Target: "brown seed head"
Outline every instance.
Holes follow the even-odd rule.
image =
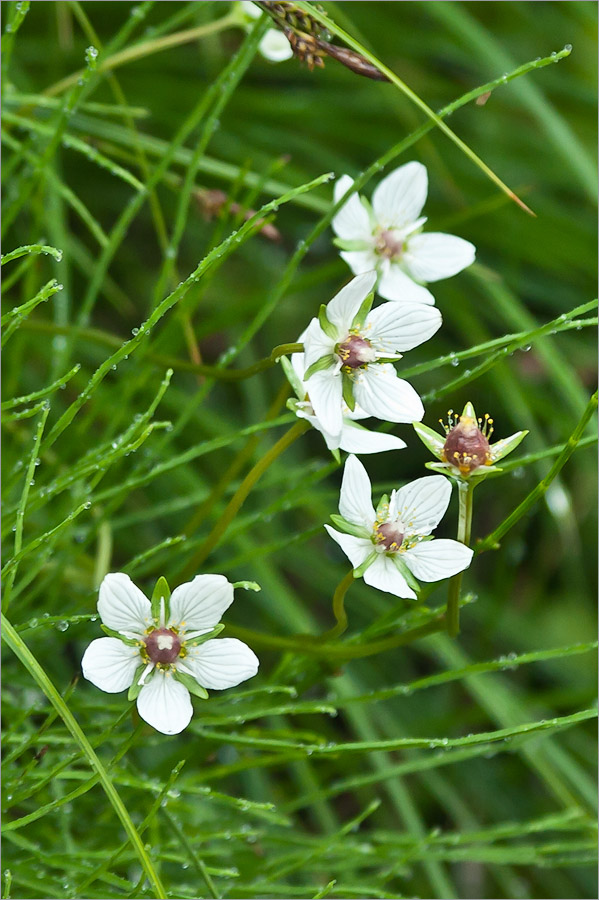
[[[443,460],[459,468],[462,475],[467,475],[482,465],[492,465],[492,460],[490,448],[488,439],[478,426],[476,420],[470,416],[461,415],[457,424],[448,433],[443,449]]]

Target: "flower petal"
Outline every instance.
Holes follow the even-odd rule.
[[[411,535],[428,535],[434,530],[447,510],[451,496],[452,484],[449,479],[441,475],[434,475],[420,478],[407,484],[396,492],[395,497],[394,509],[389,512],[394,517],[399,517],[407,529],[407,533]]]
[[[135,672],[142,661],[139,649],[126,644],[116,638],[105,637],[94,640],[86,649],[81,664],[84,677],[102,690],[109,693],[117,693],[129,688],[132,684]]]
[[[170,615],[167,627],[175,626],[187,631],[208,632],[218,624],[223,614],[233,602],[234,596],[233,586],[223,575],[211,574],[203,574],[195,577],[191,582],[180,585],[173,592],[170,599]]]
[[[137,707],[140,717],[159,732],[166,734],[178,734],[188,725],[193,713],[189,692],[185,686],[175,679],[171,673],[157,670],[149,681],[143,687],[137,699]]]
[[[150,602],[131,580],[128,575],[121,573],[112,573],[106,575],[100,586],[97,608],[103,623],[113,630],[141,633],[152,623],[151,606]]]
[[[304,351],[304,359],[305,371],[316,362],[323,357],[333,354],[336,340],[328,336],[321,327],[318,319],[313,318],[303,335]],[[302,373],[302,380],[305,379],[304,373]]]
[[[232,687],[254,676],[258,672],[259,661],[253,651],[244,643],[238,639],[225,638],[210,640],[196,647],[190,648],[184,663],[193,673],[200,685],[206,688],[220,690]]]
[[[436,298],[424,287],[415,283],[401,268],[398,264],[391,264],[384,267],[378,287],[378,292],[382,298],[396,302],[407,302],[434,305]]]
[[[342,381],[340,373],[336,374],[329,372],[318,372],[309,379],[308,385],[310,401],[317,417],[325,430],[334,437],[340,435],[343,426],[342,407]]]
[[[360,200],[358,194],[354,193],[342,207],[332,220],[331,225],[336,234],[343,240],[355,240],[370,239],[372,230],[367,212]],[[346,175],[342,175],[337,181],[334,188],[334,202],[337,203],[349,189],[353,183],[353,179]]]
[[[341,258],[346,262],[354,274],[360,274],[377,268],[378,258],[373,250],[364,250],[362,251],[344,251],[340,253]]]
[[[355,454],[368,454],[402,449],[407,446],[402,439],[393,435],[371,431],[363,427],[353,424],[345,418],[338,446],[344,451]]]
[[[428,189],[428,180],[426,167],[420,163],[413,161],[399,167],[382,180],[374,191],[372,198],[372,204],[378,224],[385,228],[399,228],[411,223],[418,218],[426,200]]]
[[[416,234],[408,240],[407,245],[402,261],[409,275],[419,281],[432,282],[455,275],[474,262],[476,250],[475,246],[469,242],[457,236],[439,233]]]
[[[458,541],[446,539],[434,539],[430,541],[421,542],[405,552],[403,559],[416,578],[428,582],[437,581],[451,577],[469,567],[474,551]]]
[[[293,54],[291,46],[284,34],[276,29],[269,29],[262,38],[259,45],[259,52],[268,60],[272,62],[281,62],[291,58]]]
[[[379,364],[369,366],[354,378],[354,394],[357,402],[366,412],[384,421],[409,423],[421,420],[424,414],[424,408],[419,396],[413,387],[406,381],[398,377],[394,368],[391,364]]]
[[[344,338],[352,324],[354,318],[367,295],[373,290],[376,280],[376,274],[373,270],[360,274],[354,278],[338,292],[328,304],[326,310],[329,321],[337,327],[340,339]]]
[[[413,590],[409,587],[405,579],[395,565],[392,559],[381,553],[373,564],[367,569],[363,576],[365,582],[371,586],[383,591],[405,599],[416,599],[416,595]]]
[[[412,303],[406,303],[399,306],[391,303],[385,303],[371,311],[367,319],[367,326],[371,329],[368,336],[375,348],[389,354],[408,351],[430,339],[442,325],[442,315],[436,307]]]
[[[325,523],[324,527],[329,535],[336,541],[352,564],[353,568],[358,568],[367,558],[372,553],[373,545],[370,539],[360,538],[337,531]]]
[[[364,526],[369,530],[373,527],[376,517],[371,497],[371,482],[364,466],[355,456],[350,455],[345,464],[339,500],[339,512],[350,523]]]

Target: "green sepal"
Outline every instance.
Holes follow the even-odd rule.
[[[148,673],[148,677],[144,682],[144,684],[138,684],[139,679],[146,667],[146,663],[143,663],[136,669],[133,681],[128,691],[127,698],[130,701],[135,700],[141,691],[145,683],[153,676],[155,669]]]
[[[134,647],[139,647],[139,641],[127,637],[103,624],[100,625],[101,629],[110,637],[116,638],[124,643],[129,646]]]
[[[375,549],[363,562],[362,564],[353,570],[353,575],[354,579],[362,577],[367,570],[376,560],[379,554]]]
[[[165,626],[170,617],[170,597],[171,593],[167,582],[165,578],[162,576],[158,578],[153,591],[151,601],[151,608],[152,616],[155,622],[160,622],[161,608],[161,600],[164,599],[165,603]]]
[[[493,462],[500,460],[513,451],[521,442],[528,433],[528,429],[523,431],[520,431],[506,438],[499,440],[490,446]]]
[[[342,373],[342,393],[343,399],[349,409],[353,412],[355,408],[355,399],[353,395],[353,383],[351,377],[345,373]]]
[[[241,581],[233,583],[233,587],[252,591],[257,592],[261,591],[261,587],[258,583],[251,581]]]
[[[358,252],[370,250],[371,246],[368,242],[360,240],[345,240],[337,237],[333,239],[334,245],[345,251],[353,252],[358,251]]]
[[[214,627],[211,631],[190,640],[185,640],[183,635],[183,639],[186,646],[194,647],[204,643],[209,640],[219,635],[224,629],[225,625],[221,623]]]
[[[335,448],[330,451],[338,465],[342,464],[341,463],[341,457],[339,448]]]
[[[445,441],[442,435],[420,422],[413,422],[413,427],[416,433],[425,446],[429,449],[432,454],[439,459],[441,459]]]
[[[406,581],[409,587],[418,595],[421,591],[421,587],[419,583],[399,553],[395,553],[393,554],[387,554],[391,557],[394,564]]]
[[[318,315],[319,323],[322,329],[329,338],[336,340],[338,336],[338,331],[335,325],[328,320],[327,312],[327,308],[325,304],[321,304]]]
[[[389,496],[385,493],[381,498],[377,506],[376,511],[376,518],[381,519],[385,518],[389,510]]]
[[[367,539],[371,537],[370,531],[364,526],[357,525],[349,522],[342,516],[335,514],[331,514],[330,518],[336,526],[338,528],[343,532],[359,538],[365,538]]]
[[[301,380],[296,373],[290,361],[286,356],[282,356],[279,360],[285,375],[287,379],[294,391],[298,399],[302,400],[305,392],[303,384]]]
[[[336,360],[334,354],[328,354],[315,361],[311,366],[309,366],[304,375],[304,380],[308,381],[311,376],[320,371],[322,371],[330,367],[335,364]]]
[[[207,690],[200,685],[193,677],[176,669],[173,674],[175,679],[186,687],[190,693],[202,699],[206,700],[209,696]]]
[[[351,329],[359,329],[364,323],[367,316],[371,309],[374,299],[374,290],[366,296],[358,311],[352,320]]]
[[[366,211],[369,217],[370,222],[373,226],[378,224],[374,212],[373,208],[370,202],[365,196],[359,195],[359,199],[362,205]]]

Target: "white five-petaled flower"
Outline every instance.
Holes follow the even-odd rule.
[[[428,183],[426,167],[417,162],[409,162],[393,171],[378,184],[373,193],[372,205],[354,193],[332,220],[332,227],[337,235],[335,243],[343,249],[341,256],[356,275],[376,268],[379,278],[377,291],[383,298],[394,301],[434,304],[434,296],[422,285],[450,277],[472,264],[476,255],[474,244],[456,236],[440,233],[421,233],[427,217],[419,217],[427,197]],[[353,180],[345,174],[336,183],[334,193],[335,202],[339,201],[353,184]]]
[[[352,412],[343,401],[342,406],[342,428],[339,434],[331,434],[316,415],[308,394],[308,388],[304,381],[305,363],[303,353],[293,353],[289,362],[285,356],[281,360],[286,375],[296,394],[297,399],[288,400],[287,405],[300,418],[307,420],[313,428],[321,432],[328,448],[334,453],[339,450],[357,454],[369,454],[405,448],[406,444],[402,439],[393,435],[371,431],[358,424],[357,420],[367,418],[368,414],[356,406]],[[305,331],[298,339],[298,343],[304,343]]]
[[[283,32],[275,28],[272,28],[267,30],[260,42],[258,49],[262,56],[270,62],[281,62],[291,58],[294,55],[290,44]],[[252,3],[251,0],[239,0],[237,7],[239,14],[240,23],[245,26],[249,25],[263,14],[261,10]]]
[[[304,378],[314,413],[328,434],[340,436],[343,426],[344,406],[390,422],[409,423],[423,419],[424,410],[419,395],[409,383],[399,378],[391,362],[400,359],[403,351],[412,349],[430,338],[441,326],[441,315],[437,309],[419,304],[404,304],[400,307],[387,303],[370,312],[377,273],[369,272],[356,277],[339,292],[309,325],[304,335],[305,371]]]
[[[471,562],[473,551],[458,541],[429,537],[447,510],[451,494],[451,482],[440,475],[420,478],[393,492],[390,498],[383,497],[376,511],[372,505],[370,480],[362,463],[354,456],[349,456],[345,465],[339,504],[340,516],[331,516],[337,526],[344,529],[345,534],[325,525],[326,530],[339,545],[351,561],[356,578],[361,574],[367,584],[402,598],[415,599],[418,585],[414,579],[430,582],[448,578],[467,568]]]
[[[105,631],[113,636],[93,640],[82,658],[82,670],[85,677],[104,692],[115,693],[128,689],[130,699],[136,697],[139,716],[157,730],[166,734],[178,734],[188,725],[193,712],[189,691],[207,699],[206,688],[221,690],[234,686],[256,674],[260,663],[252,650],[237,639],[208,639],[221,632],[220,618],[233,601],[233,585],[222,575],[209,574],[196,576],[192,581],[176,588],[170,597],[164,578],[159,580],[151,603],[125,573],[115,573],[106,575],[100,587],[98,609]]]

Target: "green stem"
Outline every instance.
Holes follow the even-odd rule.
[[[233,15],[227,15],[215,21],[190,29],[134,45],[114,54],[99,62],[97,69],[99,73],[116,68],[124,64],[160,51],[184,44],[201,38],[237,24],[237,17]],[[84,70],[79,70],[44,90],[44,96],[55,96],[75,84],[81,77]]]
[[[254,466],[242,482],[205,541],[200,546],[188,562],[182,573],[182,579],[191,576],[200,566],[217,544],[239,511],[250,492],[262,475],[280,454],[288,447],[302,434],[311,427],[305,420],[301,420],[292,426],[266,454]]]
[[[165,890],[137,830],[134,825],[122,800],[103,765],[80,726],[70,711],[64,700],[42,667],[9,621],[2,614],[2,638],[14,653],[55,708],[92,768],[96,773],[108,798],[121,822],[151,885],[157,898],[166,898]]]
[[[145,358],[152,363],[225,381],[236,381],[251,377],[274,366],[282,356],[303,351],[303,343],[288,343],[276,346],[267,357],[244,369],[230,370],[221,367],[194,363],[194,362],[148,351]],[[123,343],[122,339],[99,329],[76,326],[63,325],[41,320],[27,320],[20,323],[20,327],[28,330],[59,335],[72,335],[110,348],[119,349]]]
[[[254,434],[242,449],[237,454],[222,476],[215,485],[208,496],[184,526],[183,533],[187,535],[193,535],[200,524],[206,520],[214,505],[223,495],[231,481],[235,479],[246,463],[250,461],[260,441],[260,434]],[[285,380],[265,416],[265,423],[277,417],[290,391],[290,386]]]
[[[338,584],[333,595],[332,605],[333,613],[337,623],[333,628],[322,635],[322,640],[335,639],[345,632],[348,626],[348,620],[344,605],[344,601],[347,591],[354,581],[354,573],[352,568]]]
[[[570,436],[562,451],[545,477],[527,496],[511,514],[492,532],[477,544],[476,552],[479,553],[489,549],[497,549],[499,540],[511,529],[546,492],[550,485],[576,449],[582,438],[587,425],[597,408],[598,402],[598,395],[596,391],[592,396],[576,427]]]
[[[413,642],[434,633],[446,631],[444,616],[437,616],[424,624],[384,639],[367,643],[321,643],[319,638],[308,635],[280,636],[263,633],[239,626],[227,626],[227,634],[239,638],[251,646],[261,646],[272,649],[302,653],[319,658],[338,662],[375,655]]]
[[[474,483],[459,481],[458,485],[459,493],[459,514],[457,540],[469,547],[470,543],[473,506],[473,497]],[[447,607],[447,630],[450,637],[456,637],[459,633],[460,595],[463,571],[452,577],[449,583]]]

